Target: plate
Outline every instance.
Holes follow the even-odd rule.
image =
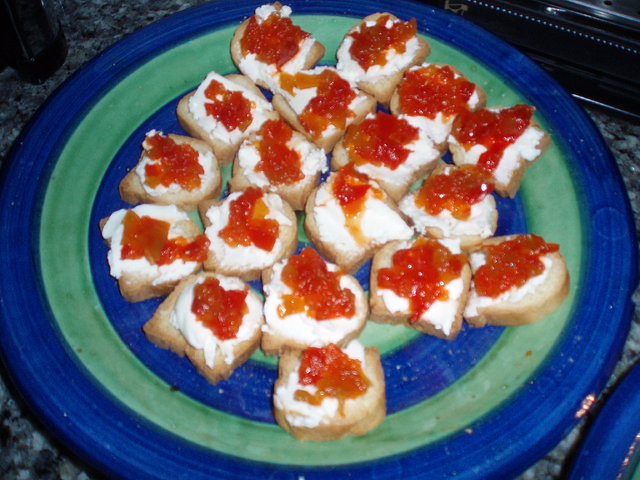
[[[228,380],[212,387],[197,374],[188,362],[145,341],[140,329],[160,300],[130,304],[122,300],[105,264],[106,248],[99,235],[98,220],[124,205],[117,196],[117,183],[136,162],[144,133],[151,127],[180,133],[174,110],[177,100],[198,84],[211,69],[223,74],[235,71],[228,49],[233,30],[262,3],[221,0],[180,13],[129,36],[86,65],[52,96],[21,135],[3,168],[0,189],[0,346],[3,359],[20,392],[49,429],[79,455],[112,478],[264,478],[291,479],[342,478],[434,478],[507,478],[524,470],[552,448],[576,424],[603,387],[623,346],[631,318],[630,294],[637,281],[636,245],[629,206],[615,163],[592,123],[557,84],[525,57],[490,34],[456,16],[410,1],[291,1],[296,21],[328,47],[323,63],[333,63],[335,49],[348,28],[367,14],[388,10],[404,20],[416,16],[419,30],[433,46],[430,61],[454,64],[487,92],[489,105],[534,104],[538,121],[553,139],[550,149],[529,171],[516,199],[500,201],[500,233],[531,231],[560,244],[573,280],[569,297],[560,309],[537,324],[516,328],[466,329],[451,343],[398,327],[370,324],[362,335],[363,343],[380,347],[387,385],[388,417],[379,428],[362,437],[322,443],[298,443],[273,422],[269,395],[276,375],[275,362],[257,353]]]
[[[627,373],[616,387],[611,396],[606,402],[590,427],[571,470],[570,480],[606,479],[627,480],[638,480],[640,476],[640,363],[636,363]]]

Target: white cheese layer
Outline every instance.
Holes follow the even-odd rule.
[[[325,183],[317,192],[313,210],[321,241],[332,245],[338,250],[350,252],[359,252],[363,248],[351,234],[347,228],[345,214],[337,199],[331,194],[331,184]],[[412,237],[413,231],[405,222],[398,213],[383,201],[372,197],[369,192],[368,196],[364,203],[363,210],[359,217],[359,226],[363,235],[374,245],[381,245],[394,240],[404,240]]]
[[[205,131],[210,137],[230,145],[237,144],[242,138],[259,129],[262,124],[268,119],[267,113],[272,111],[272,105],[264,99],[253,92],[215,72],[210,72],[196,90],[188,102],[188,108],[195,120]],[[224,125],[212,116],[207,114],[205,108],[205,104],[212,102],[205,96],[205,92],[212,80],[218,81],[229,91],[238,91],[253,104],[251,111],[252,120],[249,126],[243,132],[240,128],[236,128],[232,131],[228,131]]]
[[[205,233],[210,241],[210,250],[222,268],[229,269],[263,269],[272,265],[282,250],[283,246],[282,241],[278,237],[271,251],[266,251],[254,245],[231,247],[219,236],[220,231],[228,224],[230,212],[230,203],[240,196],[243,192],[235,192],[228,195],[222,204],[211,206],[205,214],[212,224],[205,229]],[[277,195],[265,192],[263,199],[270,212],[264,218],[276,220],[280,226],[292,226],[290,219],[284,214],[282,199]]]
[[[287,146],[295,151],[299,154],[301,162],[301,170],[305,178],[298,182],[302,184],[310,177],[314,176],[319,172],[325,173],[328,169],[325,152],[302,137],[294,134],[287,144]],[[245,176],[250,183],[261,188],[265,188],[269,186],[271,191],[276,191],[275,186],[271,184],[264,172],[255,170],[260,160],[260,155],[256,144],[250,140],[245,140],[240,147],[237,156],[238,162]],[[259,142],[261,137],[255,139]]]
[[[420,316],[420,320],[431,324],[437,329],[442,331],[445,335],[449,335],[459,309],[461,298],[463,294],[464,284],[462,278],[456,278],[447,283],[445,287],[448,293],[448,301],[437,300]],[[385,306],[390,312],[407,314],[411,313],[410,308],[409,299],[399,296],[392,289],[378,289],[378,293],[382,298]],[[440,244],[447,248],[453,254],[457,254],[461,253],[459,240],[451,239],[438,240]],[[409,248],[412,245],[408,242],[399,246],[399,249]]]
[[[121,209],[111,214],[102,231],[103,238],[110,241],[110,249],[107,256],[111,275],[116,278],[120,278],[125,274],[135,274],[148,278],[155,278],[151,284],[155,285],[178,280],[192,273],[197,266],[197,262],[186,262],[180,259],[165,265],[152,265],[146,258],[132,259],[122,259],[122,240],[124,232],[123,221],[128,209]],[[177,222],[191,221],[187,214],[172,205],[164,206],[158,205],[142,204],[131,209],[140,217],[145,216],[170,223],[169,239],[181,236],[187,237],[188,235]]]
[[[158,132],[155,130],[151,130],[146,135],[145,141],[143,143],[143,153],[140,161],[135,169],[136,173],[140,180],[145,191],[152,196],[160,196],[168,193],[172,194],[184,191],[182,187],[176,183],[172,183],[168,186],[158,185],[154,188],[149,187],[146,183],[146,176],[145,169],[148,164],[157,163],[146,154],[150,147],[147,142],[146,139],[158,133],[163,136],[162,132]],[[189,191],[191,193],[195,193],[208,191],[213,185],[216,178],[215,169],[216,161],[211,151],[201,148],[196,145],[190,145],[198,152],[198,163],[202,166],[204,173],[200,175],[200,186],[196,189]],[[183,142],[175,140],[179,144]]]
[[[470,294],[464,312],[464,316],[468,318],[472,318],[479,315],[479,309],[501,303],[516,303],[524,298],[545,282],[550,268],[553,262],[551,254],[540,256],[540,259],[544,265],[544,271],[537,276],[530,278],[521,288],[514,287],[504,292],[495,298],[478,295],[472,280]],[[482,252],[473,252],[469,258],[470,264],[473,272],[476,272],[486,261],[486,255]]]
[[[299,361],[287,378],[284,384],[275,389],[274,396],[274,403],[277,408],[286,412],[286,419],[292,426],[314,428],[321,424],[331,423],[332,419],[338,414],[339,401],[332,397],[325,397],[319,405],[315,406],[303,401],[296,400],[294,397],[297,390],[303,390],[315,395],[317,388],[313,385],[300,385],[298,372],[300,363]],[[365,353],[364,347],[355,339],[343,350],[350,358],[359,360],[362,364],[362,370],[366,371]],[[345,410],[349,409],[349,404],[358,400],[356,399],[347,399],[345,403]]]
[[[203,350],[206,365],[212,369],[215,365],[216,354],[219,350],[226,364],[232,364],[235,359],[235,350],[238,345],[252,337],[262,324],[262,305],[258,297],[250,291],[247,295],[245,300],[249,311],[243,316],[241,325],[235,338],[224,340],[220,339],[196,317],[192,310],[195,286],[204,282],[207,277],[199,276],[196,281],[185,288],[177,299],[174,309],[171,314],[170,323],[182,333],[188,343],[194,348]],[[216,275],[221,287],[226,290],[246,290],[246,285],[238,278]]]
[[[333,343],[338,343],[351,333],[359,328],[362,323],[362,319],[367,315],[367,305],[362,291],[356,279],[348,275],[341,275],[340,280],[340,287],[352,291],[355,297],[355,303],[356,311],[352,317],[341,317],[329,320],[318,321],[304,313],[291,314],[282,319],[278,313],[278,308],[283,302],[283,296],[291,293],[291,289],[282,281],[282,271],[287,262],[286,260],[276,264],[273,268],[272,281],[263,286],[265,295],[264,311],[265,315],[265,324],[261,330],[274,336],[285,337],[299,343],[311,346],[318,347]],[[336,265],[327,262],[328,270],[333,272],[339,269]]]

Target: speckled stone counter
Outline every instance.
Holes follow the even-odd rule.
[[[11,145],[29,119],[54,89],[91,58],[124,36],[152,22],[204,1],[166,0],[123,2],[112,0],[64,0],[64,25],[70,48],[66,62],[54,76],[41,85],[32,85],[21,82],[12,70],[6,69],[0,73],[0,161],[4,160]],[[93,479],[102,477],[70,452],[36,420],[11,385],[7,373],[0,364],[0,480],[29,479]],[[610,387],[605,390],[596,404],[577,427],[550,453],[522,475],[520,479],[558,479],[563,478],[583,434],[605,400],[615,380],[640,358],[640,295],[637,291],[634,297],[636,308],[630,334],[621,358],[609,383]],[[635,218],[636,230],[640,230],[640,122],[616,118],[602,111],[587,110],[606,140],[614,155],[627,187]]]

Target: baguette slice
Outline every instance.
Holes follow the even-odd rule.
[[[124,177],[119,186],[119,192],[123,201],[134,204],[139,203],[152,203],[164,205],[173,204],[184,210],[194,210],[201,201],[208,199],[215,198],[219,195],[221,187],[221,178],[219,166],[212,150],[209,145],[200,140],[186,136],[171,134],[167,135],[168,139],[178,145],[188,144],[197,152],[199,164],[204,172],[200,176],[200,186],[189,190],[175,182],[167,187],[160,185],[154,188],[149,187],[144,183],[145,175],[145,166],[149,164],[155,164],[159,162],[149,159],[148,152],[151,147],[146,140],[157,134],[164,137],[163,133],[153,130],[148,132],[142,145],[143,151],[135,168],[130,170],[128,174]]]
[[[355,168],[377,182],[393,201],[398,202],[415,182],[433,170],[443,153],[443,148],[437,148],[424,129],[418,128],[413,117],[389,115],[381,111],[375,114],[369,114],[361,123],[349,125],[344,137],[333,148],[331,165],[335,171],[350,162],[355,162]],[[397,165],[389,165],[379,159],[385,154],[392,160],[397,157],[399,151],[407,151],[407,158]],[[373,156],[360,155],[359,150],[362,146],[362,139],[368,140],[367,147]],[[399,140],[408,131],[415,132],[415,137],[405,143]]]
[[[255,14],[240,24],[234,33],[231,43],[231,55],[234,63],[240,71],[258,85],[274,92],[277,87],[277,76],[280,71],[292,74],[298,71],[312,68],[322,57],[325,52],[325,47],[306,32],[308,36],[298,43],[298,52],[280,67],[275,64],[261,61],[255,53],[243,52],[241,42],[249,26],[254,30],[254,35],[264,34],[259,27],[266,21],[273,22],[290,22],[291,7],[281,5],[278,1],[271,4],[266,4],[256,9]],[[280,42],[278,46],[281,50],[290,50],[293,39],[284,35],[278,37]],[[264,43],[273,48],[273,39],[269,38]]]
[[[241,191],[251,186],[255,186],[267,192],[277,193],[295,210],[303,210],[307,199],[311,192],[317,185],[322,173],[327,171],[327,160],[324,152],[306,139],[301,133],[294,131],[283,121],[283,119],[267,121],[260,130],[243,142],[238,151],[234,160],[232,175],[229,181],[230,191]],[[299,157],[302,179],[290,181],[281,181],[277,178],[277,174],[269,175],[264,171],[258,171],[259,165],[263,160],[261,142],[265,141],[265,130],[277,122],[281,124],[276,127],[291,133],[291,138],[283,145],[276,139],[268,141],[270,145],[278,146],[292,152]],[[288,161],[285,155],[282,161]],[[270,161],[278,161],[278,157]],[[266,146],[267,151],[272,147]],[[276,173],[278,168],[273,168]]]
[[[170,350],[182,357],[186,355],[198,372],[214,385],[220,381],[229,378],[235,369],[246,361],[258,347],[260,341],[263,318],[261,309],[262,304],[257,294],[239,279],[220,276],[212,273],[203,272],[184,278],[160,305],[151,318],[142,326],[147,339],[161,348]],[[194,286],[210,278],[216,278],[224,290],[247,290],[246,304],[249,311],[242,317],[242,323],[235,337],[227,339],[220,339],[191,312]]]
[[[108,260],[110,267],[110,272],[117,280],[121,294],[128,302],[136,302],[168,294],[181,279],[201,269],[203,262],[177,260],[169,264],[159,266],[151,264],[146,258],[134,259],[122,259],[121,251],[124,227],[122,222],[128,210],[122,209],[99,221],[102,235],[109,247]],[[170,223],[169,238],[178,237],[186,238],[190,243],[203,234],[198,226],[188,216],[185,212],[172,205],[163,206],[159,205],[142,204],[130,209],[140,217],[149,217]]]
[[[490,195],[493,185],[489,182],[482,182],[483,187],[487,193],[484,197],[472,205],[468,218],[464,219],[456,218],[449,208],[444,208],[440,213],[433,215],[427,209],[416,202],[418,197],[423,194],[423,190],[432,188],[441,199],[451,195],[458,199],[461,192],[452,190],[443,193],[429,181],[440,175],[452,176],[458,173],[462,174],[465,168],[475,168],[471,166],[463,167],[446,164],[442,162],[434,170],[419,189],[408,194],[399,202],[399,209],[410,219],[415,230],[421,234],[439,239],[448,238],[459,239],[462,249],[469,249],[479,244],[484,240],[494,235],[497,227],[498,211],[494,197]],[[463,185],[459,189],[464,190]]]
[[[438,148],[446,149],[448,136],[457,114],[462,110],[469,110],[473,111],[484,107],[486,103],[486,95],[483,89],[469,81],[458,69],[450,65],[438,63],[426,63],[409,68],[393,94],[390,103],[390,111],[397,115],[402,114],[415,117],[418,125],[428,133]],[[443,96],[446,91],[448,99],[437,98]]]
[[[545,264],[544,273],[529,279],[525,285],[519,288],[513,287],[496,298],[479,295],[473,280],[469,297],[464,313],[465,320],[472,326],[480,327],[488,324],[492,325],[509,326],[527,324],[537,322],[556,309],[562,304],[568,293],[570,281],[565,260],[560,251],[545,254],[540,258]],[[474,278],[480,266],[484,261],[484,254],[483,249],[488,245],[496,245],[505,241],[515,239],[518,235],[493,237],[471,251],[469,256]],[[515,267],[509,266],[510,271]]]
[[[344,77],[357,84],[358,88],[373,96],[383,107],[388,108],[391,97],[406,70],[414,65],[421,64],[426,59],[430,52],[430,47],[426,40],[416,34],[402,44],[403,54],[392,46],[386,49],[386,63],[379,65],[374,65],[365,69],[355,60],[351,51],[358,48],[354,44],[354,36],[370,29],[376,29],[378,37],[392,30],[386,26],[390,24],[397,25],[404,22],[388,12],[370,14],[349,30],[344,38],[337,51],[337,69]],[[378,21],[382,25],[377,25]]]
[[[365,327],[369,311],[365,292],[355,278],[340,271],[337,266],[326,262],[310,248],[300,253],[278,263],[263,272],[263,288],[265,296],[265,322],[261,344],[264,355],[280,355],[287,350],[302,350],[310,346],[320,346],[332,343],[342,347],[357,337]],[[329,273],[325,275],[318,275],[319,279],[314,284],[310,278],[306,277],[307,288],[320,289],[325,282],[330,282],[332,278],[338,271],[338,281],[341,289],[352,293],[354,312],[349,317],[341,316],[318,320],[309,314],[307,310],[282,317],[280,311],[285,303],[283,296],[293,294],[292,289],[284,283],[282,276],[283,269],[292,262],[300,263],[309,262],[311,271],[318,272],[318,262],[322,262]],[[302,295],[300,291],[296,291],[294,295]],[[328,298],[327,305],[332,302]]]
[[[297,221],[295,213],[290,206],[277,195],[272,193],[264,193],[253,186],[243,192],[236,192],[232,193],[222,200],[214,200],[202,202],[199,207],[200,216],[205,228],[205,233],[210,241],[210,245],[207,257],[204,263],[205,270],[217,272],[225,275],[238,277],[246,281],[252,281],[260,278],[262,271],[280,260],[293,254],[297,245]],[[228,244],[220,235],[220,231],[229,223],[231,204],[250,191],[257,191],[261,200],[269,210],[266,219],[276,220],[278,227],[277,238],[271,250],[266,251],[252,243],[246,246],[240,245],[234,247]]]
[[[394,264],[394,254],[400,250],[415,250],[415,242],[396,241],[386,245],[376,253],[372,261],[370,280],[370,294],[371,320],[380,323],[400,324],[409,328],[413,328],[423,333],[448,340],[456,339],[462,324],[462,315],[468,294],[471,277],[471,271],[464,255],[457,257],[464,262],[458,276],[448,282],[445,286],[449,298],[445,300],[437,300],[415,321],[411,321],[412,312],[407,299],[397,296],[392,290],[380,288],[379,283],[379,274],[381,269],[391,268]],[[437,241],[448,250],[452,257],[461,253],[457,242],[451,240]],[[434,283],[439,279],[432,277],[432,267],[424,269],[425,278],[431,278]],[[438,240],[425,240],[430,243]]]
[[[310,195],[306,205],[304,227],[307,236],[323,257],[338,265],[348,273],[354,273],[383,245],[394,240],[405,240],[413,237],[413,231],[407,224],[395,204],[376,183],[363,174],[355,171],[350,163],[334,173]],[[369,185],[365,200],[359,211],[354,216],[346,215],[335,195],[334,185],[339,177],[355,179],[355,185]]]
[[[375,111],[376,103],[374,98],[351,85],[351,89],[355,92],[356,96],[347,107],[348,112],[345,111],[346,118],[343,126],[338,124],[333,129],[331,125],[318,134],[306,129],[300,118],[309,102],[319,96],[318,91],[315,87],[303,88],[293,87],[291,92],[282,87],[282,75],[280,75],[279,80],[281,86],[273,97],[272,102],[274,109],[295,129],[303,134],[311,141],[326,152],[330,152],[342,136],[349,124],[360,122],[368,113]],[[300,71],[297,75],[310,76],[316,76],[321,75],[323,71],[328,70],[337,74],[334,67],[322,66],[310,70]],[[331,116],[338,117],[336,113],[339,109],[334,109]]]
[[[236,74],[222,76],[214,72],[210,72],[196,90],[184,96],[179,102],[177,108],[177,117],[182,127],[192,136],[202,140],[209,144],[221,165],[225,165],[231,162],[241,142],[260,127],[267,119],[277,117],[271,106],[262,93],[248,77]],[[238,92],[251,103],[251,122],[244,129],[237,127],[230,131],[212,115],[206,112],[205,105],[211,103],[206,97],[205,92],[213,81],[221,83],[225,88],[227,92]]]
[[[540,127],[533,117],[527,128],[516,138],[515,142],[507,146],[504,150],[496,168],[489,173],[494,184],[496,193],[502,196],[513,198],[517,192],[527,169],[546,151],[550,144],[550,138]],[[455,122],[449,137],[449,147],[455,164],[459,165],[470,164],[478,164],[479,158],[486,149],[482,144],[483,138],[479,135],[475,135],[476,143],[464,146],[459,139],[460,131],[457,126],[464,130],[462,123]],[[502,112],[511,110],[520,107],[496,107],[479,110],[468,114],[470,119],[487,112],[493,112],[498,114]]]
[[[277,422],[283,429],[300,441],[327,441],[336,440],[351,435],[363,435],[376,427],[383,421],[386,414],[386,406],[384,376],[378,351],[375,347],[364,348],[357,341],[353,341],[343,350],[352,358],[364,358],[363,372],[371,384],[361,396],[346,400],[343,414],[341,414],[337,399],[325,397],[320,407],[305,402],[292,400],[295,391],[302,387],[298,382],[298,373],[302,352],[288,351],[280,358],[278,366],[278,377],[274,389],[274,415]]]

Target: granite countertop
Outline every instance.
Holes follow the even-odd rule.
[[[11,145],[29,119],[49,95],[68,77],[94,56],[124,36],[152,22],[194,5],[205,3],[201,0],[140,0],[133,2],[122,2],[114,0],[60,0],[64,8],[64,26],[69,45],[69,54],[63,67],[42,85],[33,85],[22,82],[11,69],[0,71],[0,162],[5,159]],[[51,436],[32,414],[11,385],[7,373],[0,364],[0,480],[25,479],[93,479],[102,477],[66,449],[57,439]],[[613,384],[640,356],[640,294],[637,290],[634,299],[636,306],[630,333],[621,358],[607,387],[596,404],[573,431],[551,452],[523,474],[519,479],[558,479],[563,477],[581,437],[610,392]],[[608,113],[587,108],[588,115],[592,118],[611,149],[626,184],[634,214],[636,230],[640,230],[640,122],[615,117]]]

